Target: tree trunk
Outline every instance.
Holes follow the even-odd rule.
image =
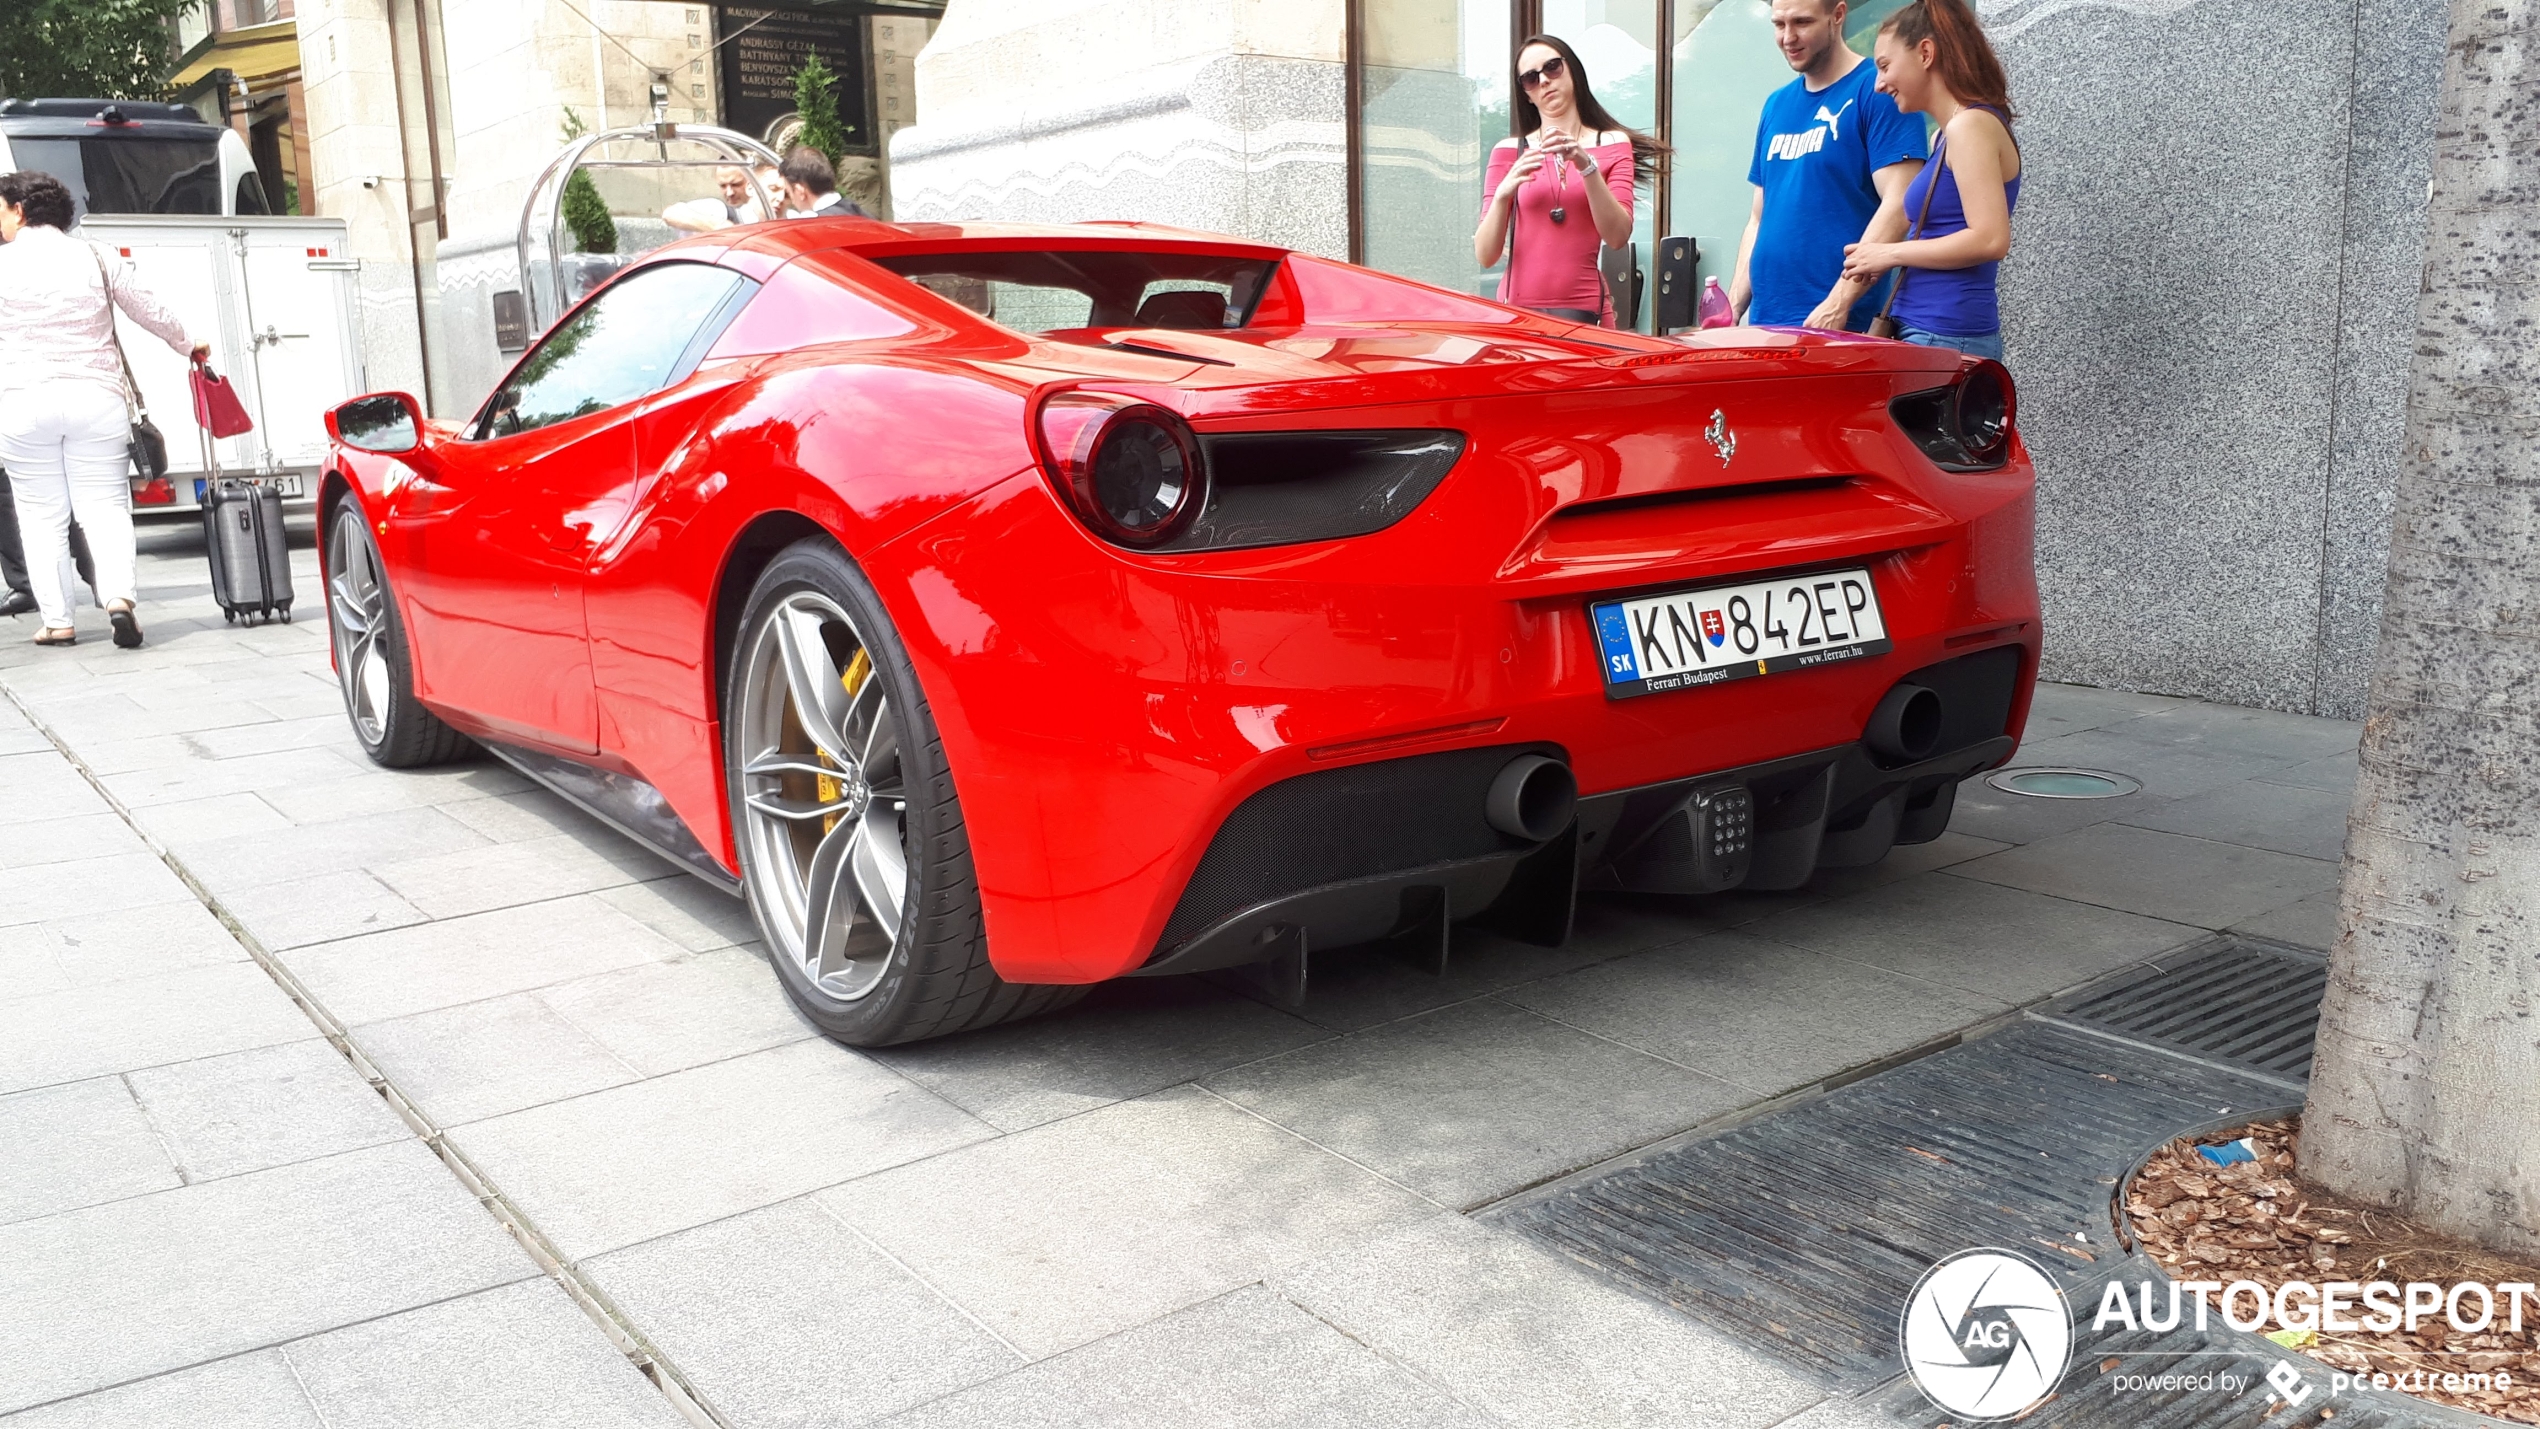
[[[2398,483],[2384,609],[2349,834],[2341,910],[2302,1140],[2303,1172],[2327,1186],[2496,1249],[2540,1253],[2540,0],[2452,0],[2402,470]]]

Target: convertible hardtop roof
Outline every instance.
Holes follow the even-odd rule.
[[[730,230],[729,249],[764,253],[783,261],[812,251],[845,250],[865,257],[897,251],[937,251],[945,248],[974,247],[982,251],[1008,251],[1050,247],[1190,248],[1225,254],[1274,258],[1286,256],[1288,249],[1240,238],[1148,222],[1103,220],[1069,224],[1036,224],[980,221],[895,223],[869,219],[841,218],[780,221]]]

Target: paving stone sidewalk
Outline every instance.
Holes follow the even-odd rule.
[[[1121,983],[1060,1017],[869,1054],[822,1041],[785,1006],[744,910],[491,762],[405,775],[372,768],[349,739],[328,664],[313,560],[299,551],[299,623],[227,627],[210,604],[190,532],[145,536],[145,649],[115,651],[95,628],[74,651],[36,651],[25,623],[0,625],[0,1424],[583,1425],[686,1423],[621,1342],[724,1425],[1836,1425],[1859,1413],[1780,1368],[1468,1215],[1527,1187],[1953,1038],[2066,988],[2228,927],[2318,948],[2328,940],[2355,726],[2084,688],[2043,688],[2022,762],[2119,769],[2145,786],[2127,799],[2053,803],[1967,789],[1950,835],[1794,894],[1588,901],[1574,945],[1556,953],[1462,932],[1444,979],[1380,958],[1317,967],[1313,999],[1294,1012],[1253,1001],[1234,978]],[[408,1110],[402,1116],[325,1034],[336,1027]]]

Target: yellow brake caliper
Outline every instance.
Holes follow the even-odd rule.
[[[852,700],[871,676],[871,663],[868,651],[859,648],[842,674],[841,682]],[[824,773],[816,777],[816,795],[819,802],[825,804],[836,801],[844,791],[841,781]],[[833,829],[841,816],[834,813],[823,819],[823,835]],[[816,751],[816,759],[825,767],[836,767],[826,751]]]

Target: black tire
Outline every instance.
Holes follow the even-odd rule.
[[[416,768],[454,761],[472,752],[472,742],[424,707],[414,693],[406,634],[377,549],[356,504],[347,499],[338,505],[328,522],[329,636],[333,643],[339,686],[356,739],[373,762],[387,768]]]
[[[852,1046],[883,1046],[960,1032],[1057,1009],[1082,997],[1085,987],[1008,984],[990,966],[970,849],[942,742],[903,644],[864,574],[836,546],[815,538],[785,549],[760,575],[748,599],[722,687],[725,772],[745,888],[770,959],[790,999],[824,1034]],[[861,740],[868,757],[849,780],[814,780],[803,758],[837,769],[805,733],[810,755],[789,751],[777,731],[805,729],[791,697],[769,717],[774,687],[792,688],[765,661],[786,658],[776,622],[817,618],[814,608],[842,613],[846,623],[821,626],[832,670],[843,667],[842,684],[860,697],[855,649],[860,644],[881,702]],[[853,965],[866,988],[840,996],[845,971],[823,980],[807,947],[815,920],[860,929],[868,948],[879,926],[863,902],[826,903],[806,886],[821,865],[802,856],[803,844],[820,845],[850,817],[873,829],[889,803],[906,875],[897,920],[886,946]],[[866,791],[854,815],[781,819],[753,813],[749,800],[754,787],[772,798],[838,800],[847,786]],[[747,774],[744,763],[755,758],[796,760],[795,773]],[[849,698],[839,729],[848,729],[862,698]],[[840,870],[832,883],[850,884],[853,872]]]

